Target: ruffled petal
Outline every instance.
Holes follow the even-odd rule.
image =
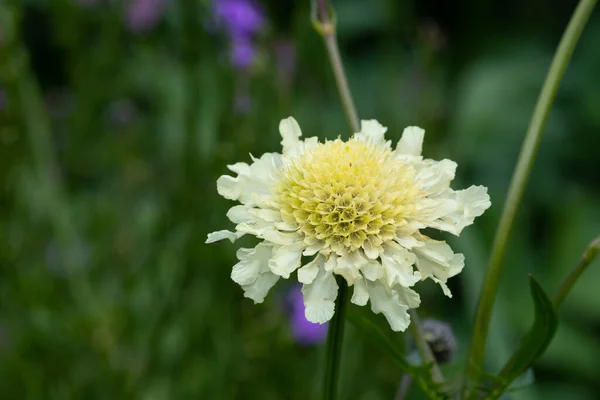
[[[316,257],[307,264],[298,270],[298,282],[305,284],[309,284],[313,282],[317,275],[319,271],[323,266],[324,260],[322,255],[319,255]]]
[[[219,230],[221,231],[216,231],[208,234],[205,243],[211,243],[219,241],[225,239],[229,239],[232,243],[246,233],[240,232],[232,232],[228,230]]]
[[[485,187],[481,186],[471,186],[470,188],[458,191],[453,191],[449,190],[445,195],[449,201],[452,201],[454,206],[452,210],[450,210],[437,218],[428,225],[434,228],[446,231],[458,236],[466,226],[471,225],[476,217],[481,216],[491,205],[490,198]]]
[[[292,117],[285,118],[287,119],[282,119],[279,125],[279,130],[283,140],[281,142],[283,149],[284,154],[290,153],[294,153],[296,149],[300,142],[299,138],[302,136],[302,132],[296,120]]]
[[[457,166],[456,162],[446,159],[439,161],[439,162],[428,160],[429,165],[417,171],[416,180],[419,181],[419,185],[423,194],[430,197],[438,195],[450,187],[450,183],[454,179]]]
[[[269,267],[273,273],[286,279],[289,278],[290,274],[300,267],[302,252],[305,246],[302,242],[297,242],[293,244],[285,246],[276,246],[273,250],[273,256],[268,263]]]
[[[246,248],[238,249],[237,256],[240,261],[233,267],[231,275],[232,280],[241,285],[244,292],[244,296],[251,299],[256,303],[262,303],[270,288],[276,283],[279,277],[270,272],[267,264],[272,255],[272,247],[262,242],[252,249]]]
[[[413,286],[416,283],[421,279],[421,275],[419,271],[415,271],[412,266],[415,263],[416,259],[415,255],[401,246],[393,242],[384,246],[384,252],[381,256],[382,264],[387,278],[387,282],[390,287],[392,287],[397,283],[405,287]]]
[[[371,308],[374,313],[383,313],[393,331],[403,331],[410,325],[410,317],[408,313],[409,306],[401,301],[400,297],[397,292],[391,289],[386,285],[380,281],[375,282],[368,282],[366,284],[370,300]]]
[[[451,297],[451,294],[446,285],[447,279],[459,273],[464,268],[464,257],[461,253],[455,254],[446,242],[433,240],[424,236],[425,239],[421,247],[416,247],[412,249],[417,257],[416,264],[424,278],[430,277],[441,286],[444,292],[447,296]]]
[[[256,281],[261,273],[269,270],[264,268],[272,256],[272,247],[264,243],[260,243],[254,248],[239,248],[236,254],[239,261],[233,268],[231,275],[232,280],[240,285],[248,285]]]
[[[228,199],[233,200],[237,200],[244,204],[256,205],[260,206],[268,203],[273,196],[271,189],[280,178],[277,172],[282,165],[281,156],[276,153],[266,153],[259,159],[252,158],[254,162],[250,165],[243,163],[239,163],[229,166],[229,169],[239,174],[235,178],[227,175],[221,176],[217,181],[217,189],[219,194]]]
[[[383,127],[378,121],[374,120],[361,120],[361,132],[355,133],[354,137],[362,141],[369,141],[377,145],[381,145],[385,144],[384,134],[387,130],[387,127]]]
[[[255,304],[262,303],[269,291],[275,284],[280,277],[270,272],[265,272],[260,274],[256,281],[249,285],[241,286],[244,291],[244,296],[253,300]]]
[[[398,143],[395,151],[398,154],[413,156],[421,156],[423,140],[425,131],[417,126],[411,126],[404,129],[402,136]]]
[[[337,258],[336,266],[333,270],[335,274],[339,275],[345,278],[349,286],[353,285],[356,280],[361,278],[360,269],[363,265],[367,263],[366,259],[362,257],[358,251],[354,251],[342,256]]]
[[[330,320],[334,314],[335,304],[335,300],[337,296],[338,286],[332,272],[327,272],[324,268],[320,268],[316,277],[312,283],[303,285],[302,292],[304,297],[305,311],[305,316],[308,321],[322,324]]]
[[[401,303],[406,304],[410,308],[417,308],[420,304],[420,296],[415,290],[398,285],[396,285],[393,289],[398,295]]]
[[[361,306],[365,306],[369,298],[369,294],[368,293],[366,284],[363,278],[355,281],[353,293],[351,300],[352,303]]]

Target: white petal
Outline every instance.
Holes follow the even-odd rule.
[[[305,284],[309,284],[313,282],[317,275],[319,271],[323,266],[323,256],[319,255],[316,257],[307,264],[298,270],[298,282]]]
[[[226,214],[230,221],[236,224],[254,222],[256,218],[252,215],[250,213],[251,208],[247,206],[243,205],[237,205],[230,208]]]
[[[449,245],[442,241],[437,241],[427,238],[422,247],[417,247],[412,249],[417,257],[417,266],[421,272],[424,278],[430,277],[441,286],[445,294],[449,295],[450,292],[446,286],[447,279],[459,273],[464,268],[464,256],[461,254],[455,254],[452,250]]]
[[[238,183],[238,179],[232,177],[228,175],[224,175],[219,177],[217,181],[217,192],[222,196],[227,199],[232,200],[237,200],[240,196],[242,188]]]
[[[386,273],[388,286],[392,287],[397,283],[405,287],[411,287],[421,279],[421,274],[413,269],[412,265],[415,263],[416,259],[415,255],[399,245],[391,243],[384,247],[385,251],[381,255],[382,265]]]
[[[204,243],[211,243],[219,241],[225,239],[229,239],[232,243],[240,237],[244,235],[246,233],[240,232],[233,232],[226,230],[221,230],[215,232],[209,233],[207,239]]]
[[[357,279],[361,279],[361,275],[359,271],[361,266],[367,262],[357,251],[352,252],[337,258],[336,265],[334,269],[334,273],[341,276],[345,278],[349,286],[353,285]]]
[[[402,302],[397,292],[392,290],[380,281],[375,282],[367,282],[367,288],[371,304],[371,308],[374,313],[383,313],[391,327],[395,331],[403,331],[410,325],[410,317],[408,313],[409,306]]]
[[[300,267],[300,262],[303,250],[305,245],[301,242],[298,242],[291,245],[274,247],[272,259],[268,262],[269,267],[273,273],[286,279],[289,278],[290,274]]]
[[[226,165],[229,170],[238,174],[249,174],[250,172],[250,167],[247,163],[241,162],[239,162],[232,165]]]
[[[367,280],[374,281],[379,279],[384,276],[384,270],[382,266],[379,262],[375,260],[367,259],[367,263],[361,267],[361,271],[363,275]]]
[[[283,140],[282,140],[281,144],[283,148],[283,154],[293,152],[300,142],[299,139],[302,134],[301,130],[296,120],[292,117],[289,117],[280,121],[279,130]]]
[[[485,210],[491,206],[490,198],[485,187],[481,186],[473,186],[464,190],[456,191],[448,190],[439,196],[447,202],[451,202],[452,208],[437,213],[436,218],[426,225],[438,229],[446,231],[458,236],[466,226],[471,225],[476,217],[482,215]]]
[[[413,247],[419,246],[420,242],[413,236],[405,235],[399,235],[393,240],[395,241],[403,247],[407,249],[411,249]]]
[[[400,154],[404,154],[414,156],[420,156],[422,152],[422,146],[425,130],[415,126],[411,126],[404,129],[402,136],[397,145],[396,149],[396,153]]]
[[[302,241],[302,237],[300,234],[293,232],[280,232],[273,229],[271,230],[266,230],[262,232],[262,237],[266,240],[275,244],[282,246],[286,246],[295,244]]]
[[[217,181],[217,185],[218,193],[227,199],[238,200],[244,204],[251,204],[260,206],[269,201],[273,196],[271,189],[277,182],[280,178],[278,171],[282,164],[281,156],[276,153],[266,153],[258,159],[253,158],[254,162],[250,165],[243,163],[239,163],[228,166],[230,170],[238,173],[237,177],[233,177],[225,175],[220,177]]]
[[[325,245],[326,244],[322,241],[318,241],[310,245],[304,250],[303,255],[307,256],[311,256],[315,254],[321,250]]]
[[[419,185],[424,194],[428,196],[433,196],[442,192],[450,187],[450,183],[454,179],[457,166],[456,162],[446,159],[439,161],[428,160],[430,164],[426,167],[421,169],[417,172],[416,178],[419,182]]]
[[[332,253],[326,260],[324,264],[324,267],[325,271],[329,272],[333,272],[337,264],[337,260],[338,256],[337,255]]]
[[[383,127],[378,121],[374,120],[361,120],[361,131],[357,133],[353,136],[362,141],[369,141],[375,144],[381,145],[384,144],[384,135],[387,130],[387,127]]]
[[[361,306],[365,306],[369,298],[369,294],[368,293],[366,284],[363,279],[360,279],[355,282],[354,286],[353,295],[351,299],[351,303]]]
[[[264,267],[268,262],[272,255],[272,249],[269,245],[262,243],[253,248],[241,248],[236,252],[237,257],[240,261],[233,267],[231,274],[232,280],[240,285],[248,285],[256,281],[261,273],[269,270],[264,268]]]
[[[320,268],[317,276],[311,284],[304,284],[302,290],[305,307],[305,316],[308,321],[322,324],[330,320],[334,314],[335,304],[334,302],[337,296],[338,286],[332,272],[326,272],[324,268]]]
[[[369,259],[374,260],[378,258],[380,254],[380,248],[372,245],[372,244],[369,240],[365,240],[363,244],[363,250],[365,254]]]
[[[281,212],[277,210],[257,208],[252,208],[248,210],[250,214],[259,218],[265,221],[272,222],[282,221],[281,220]]]
[[[270,272],[266,272],[261,274],[256,281],[249,285],[242,286],[244,292],[244,296],[251,299],[256,303],[262,303],[269,291],[275,284],[280,277]]]
[[[410,308],[417,308],[420,304],[420,296],[415,290],[397,285],[393,289],[397,293],[401,303],[406,304]]]

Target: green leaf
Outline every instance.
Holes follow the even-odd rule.
[[[355,307],[351,307],[348,311],[348,318],[353,325],[370,341],[382,350],[398,367],[412,378],[431,399],[448,399],[449,397],[442,389],[439,384],[434,382],[431,377],[431,365],[412,365],[404,355],[397,342],[391,338],[389,333],[384,332],[374,321],[359,312]]]
[[[504,393],[512,382],[521,375],[532,365],[535,360],[541,356],[551,342],[557,329],[558,321],[557,314],[550,299],[538,282],[530,275],[530,285],[531,295],[534,302],[534,313],[535,311],[533,326],[522,340],[520,345],[508,362],[505,365],[491,389],[486,399],[495,399]]]

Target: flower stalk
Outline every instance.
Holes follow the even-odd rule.
[[[411,323],[409,327],[411,333],[415,342],[415,344],[424,364],[431,365],[431,373],[433,381],[437,383],[443,382],[444,378],[429,344],[428,344],[423,331],[419,317],[415,309],[410,309],[411,319]]]
[[[326,355],[323,390],[323,400],[333,400],[337,399],[337,391],[343,339],[345,326],[346,311],[348,304],[348,288],[346,282],[343,278],[337,277],[338,291],[338,296],[335,303],[335,313],[330,321],[325,349]]]
[[[323,38],[336,82],[340,97],[347,121],[353,133],[359,132],[359,121],[356,109],[351,93],[343,66],[337,40],[335,17],[331,18],[329,14],[333,12],[328,5],[326,0],[318,0],[316,6],[313,1],[312,20],[314,28]]]
[[[555,308],[558,308],[571,290],[577,280],[595,258],[600,251],[600,236],[599,236],[591,242],[580,260],[578,264],[575,268],[564,281],[555,295],[552,302]]]
[[[577,42],[597,0],[580,0],[578,5],[563,35],[553,59],[534,111],[520,154],[518,162],[513,175],[504,209],[497,229],[487,272],[480,295],[473,328],[473,335],[468,359],[467,376],[471,383],[475,383],[484,359],[486,341],[494,302],[500,280],[506,246],[517,214],[541,139],[543,131],[561,80],[566,70]]]

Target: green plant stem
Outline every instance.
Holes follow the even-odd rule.
[[[313,3],[313,24],[318,33],[323,37],[334,76],[348,124],[353,133],[360,132],[359,121],[356,109],[343,66],[337,40],[335,20],[334,22],[329,16],[329,8],[324,0],[319,0],[316,8]]]
[[[345,325],[346,311],[348,303],[348,288],[346,282],[343,278],[336,276],[338,287],[338,295],[335,304],[335,312],[329,323],[328,332],[325,351],[326,355],[323,391],[323,400],[333,400],[337,399],[337,392],[339,372],[344,331]]]
[[[596,0],[581,0],[576,9],[559,44],[540,94],[524,141],[515,171],[513,175],[505,205],[497,230],[487,272],[480,295],[473,330],[473,337],[468,359],[467,376],[473,383],[477,380],[477,376],[482,368],[486,342],[493,306],[497,291],[502,269],[502,263],[508,239],[514,224],[515,217],[519,208],[536,153],[538,149],[544,127],[561,80],[569,63],[576,44],[587,21],[595,5]]]
[[[571,290],[577,280],[595,258],[600,251],[600,236],[593,240],[584,253],[578,264],[567,277],[559,288],[552,301],[555,308],[558,308]]]
[[[438,364],[437,363],[434,355],[430,347],[425,338],[417,312],[415,309],[410,309],[411,321],[409,328],[421,357],[424,364],[431,365],[431,372],[433,381],[437,383],[443,382],[444,378]]]

